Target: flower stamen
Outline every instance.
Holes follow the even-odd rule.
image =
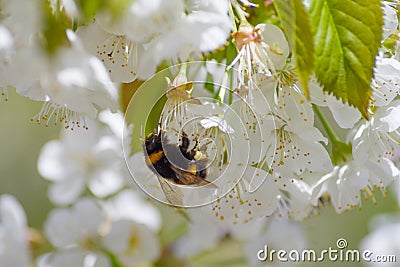
[[[88,130],[88,128],[85,117],[84,113],[69,110],[67,107],[48,101],[44,103],[39,113],[34,116],[31,120],[32,122],[34,121],[40,125],[44,122],[45,127],[48,127],[51,122],[54,122],[55,127],[59,123],[64,123],[64,128],[74,130],[75,126],[79,128],[81,127],[86,130]]]

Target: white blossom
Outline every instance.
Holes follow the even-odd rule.
[[[382,40],[384,40],[388,38],[388,36],[395,33],[397,29],[398,25],[398,21],[396,9],[398,8],[394,5],[395,4],[388,1],[383,1],[384,22],[384,24],[382,28],[383,30],[383,36]]]
[[[55,253],[48,253],[41,256],[37,261],[37,267],[68,267],[72,266],[93,267],[110,267],[112,266],[109,259],[105,255],[81,250],[76,248],[70,248],[58,251]]]
[[[7,100],[8,92],[7,88],[8,84],[5,82],[7,73],[5,73],[4,69],[9,62],[10,51],[13,47],[14,41],[13,37],[11,33],[7,28],[0,24],[0,100],[5,99]]]
[[[127,173],[124,163],[120,137],[117,137],[105,127],[93,121],[89,130],[78,129],[74,131],[63,131],[60,140],[54,140],[49,142],[43,147],[38,163],[38,169],[42,176],[52,182],[49,189],[49,199],[56,204],[61,205],[71,203],[77,199],[87,186],[92,193],[99,197],[104,197],[122,188],[126,181],[127,177]]]
[[[263,179],[268,175],[265,171],[251,167],[247,167],[244,173],[236,172],[237,178],[240,181],[227,194],[219,198],[211,205],[212,211],[216,219],[229,226],[239,224],[244,224],[263,217],[269,216],[279,209],[281,194],[280,190],[271,179]],[[250,192],[251,187],[249,182],[254,182],[262,185],[254,191]],[[261,180],[264,182],[253,181],[253,179]],[[231,176],[236,175],[232,173]]]
[[[172,22],[169,20],[161,20],[166,22],[164,27],[168,27],[146,44],[145,51],[141,59],[138,73],[140,78],[147,78],[155,72],[157,66],[164,60],[178,59],[184,61],[192,57],[196,57],[202,52],[209,52],[225,44],[226,41],[232,28],[232,24],[228,16],[228,3],[225,1],[210,1],[199,1],[196,9],[187,14],[183,13],[175,15],[176,19]],[[173,5],[175,1],[168,1],[168,5],[172,6],[176,12],[180,10],[181,4],[177,5]],[[150,15],[156,18],[165,11],[156,10],[159,11]]]
[[[137,77],[138,62],[140,57],[143,52],[143,45],[132,40],[122,33],[120,34],[116,34],[112,32],[108,32],[101,27],[97,21],[87,26],[82,26],[78,28],[77,34],[81,39],[87,50],[100,59],[104,64],[107,69],[110,76],[114,82],[130,82],[136,79]]]
[[[288,87],[283,87],[279,94],[278,98],[273,110],[270,114],[271,119],[269,123],[274,123],[276,127],[269,127],[270,131],[267,134],[265,140],[270,143],[266,158],[267,162],[272,163],[271,168],[272,171],[278,171],[282,174],[293,173],[300,175],[308,170],[314,172],[322,172],[331,170],[332,164],[329,156],[326,150],[320,142],[327,144],[327,140],[322,134],[314,125],[314,114],[310,102],[307,101],[304,96],[292,88]]]
[[[399,264],[397,262],[400,257],[400,218],[395,215],[389,215],[385,214],[374,217],[370,225],[371,232],[366,236],[362,239],[360,246],[360,251],[369,251],[373,253],[369,254],[371,261],[365,262],[365,266],[396,266]],[[377,257],[380,254],[382,260],[384,256],[387,262],[379,262]],[[390,262],[389,257],[393,257]]]
[[[253,87],[252,83],[257,73],[268,76],[276,75],[277,71],[282,69],[289,53],[289,46],[283,33],[277,26],[270,24],[260,24],[254,27],[246,24],[239,27],[238,31],[234,34],[235,42],[239,52],[235,59],[231,62],[229,67],[236,66],[238,74],[239,86],[244,85],[249,88]]]
[[[208,207],[198,207],[191,209],[187,210],[187,213],[190,218],[190,222],[188,226],[188,231],[182,236],[176,240],[173,244],[173,249],[175,254],[180,258],[184,259],[188,257],[194,256],[199,253],[206,250],[211,249],[216,246],[219,241],[225,233],[222,228],[220,224],[216,223],[213,219]],[[205,228],[208,231],[204,231]]]
[[[96,245],[101,238],[101,236],[105,230],[103,226],[107,215],[102,211],[101,206],[92,199],[88,198],[84,198],[75,202],[72,208],[60,208],[51,211],[45,225],[45,232],[51,243],[56,247],[63,248],[72,245],[78,246],[84,249],[90,249],[92,245]]]
[[[134,191],[129,189],[126,189],[104,203],[105,208],[110,216],[114,221],[121,220],[131,220],[141,224],[143,224],[153,231],[156,232],[160,230],[162,221],[161,220],[161,215],[157,208],[151,203],[145,200],[141,193],[141,192]],[[140,210],[142,212],[137,212]]]
[[[25,213],[22,207],[14,197],[10,195],[2,195],[0,198],[0,265],[6,267],[12,267],[16,266],[21,267],[30,267],[31,253],[28,246],[28,233],[26,217]]]
[[[101,206],[92,199],[88,198],[84,198],[75,202],[72,208],[63,208],[52,210],[47,219],[45,225],[45,233],[49,240],[57,249],[39,260],[39,266],[59,267],[74,263],[78,266],[104,267],[112,265],[102,252],[97,251],[99,243],[106,230],[106,215],[101,208]]]
[[[61,12],[65,11],[66,15],[70,18],[74,20],[80,19],[81,15],[78,6],[76,2],[72,0],[49,0],[52,11],[55,15],[57,12]]]
[[[400,62],[393,58],[384,58],[378,56],[376,59],[376,66],[374,76],[374,78],[371,83],[371,87],[373,91],[373,104],[376,106],[384,106],[390,104],[394,98],[400,94]]]
[[[45,101],[42,110],[32,119],[38,123],[43,123],[46,125],[59,123],[64,124],[66,128],[72,128],[78,125],[85,127],[85,121],[86,117],[93,118],[97,115],[98,109],[110,109],[115,111],[116,89],[110,80],[102,63],[95,57],[88,55],[75,34],[69,31],[68,35],[73,47],[63,47],[58,49],[54,58],[50,58],[37,44],[33,45],[29,49],[25,49],[19,52],[15,57],[9,71],[11,85],[15,87],[18,93],[37,101]],[[32,73],[32,69],[37,70]],[[18,76],[14,75],[18,72]]]
[[[249,262],[252,266],[297,266],[298,263],[294,262],[287,262],[279,261],[276,257],[271,260],[269,253],[273,249],[277,251],[281,250],[290,251],[295,250],[300,251],[307,248],[307,240],[304,231],[300,225],[295,222],[291,222],[285,218],[280,218],[275,216],[270,219],[263,232],[253,239],[248,241],[245,247],[246,256]],[[259,256],[268,256],[265,262],[259,260],[257,256],[260,250],[265,250],[265,245],[268,248],[267,255],[263,254]]]
[[[13,37],[15,41],[15,48],[19,49],[27,46],[30,42],[31,37],[41,31],[42,27],[41,18],[43,15],[41,11],[41,5],[40,1],[34,0],[30,1],[22,0],[10,1],[2,0],[1,3],[1,11],[2,19],[1,23],[11,32]],[[25,8],[21,8],[22,5]]]
[[[397,168],[400,169],[400,147],[397,147],[391,157],[389,157]],[[400,179],[395,179],[394,184],[393,182],[392,190],[397,198],[399,206],[400,206]]]
[[[128,218],[115,218],[116,211],[109,213],[113,207],[109,205],[106,209],[100,203],[90,197],[77,200],[71,208],[61,208],[52,210],[46,222],[45,229],[46,234],[50,241],[57,249],[44,257],[39,261],[45,266],[52,266],[57,267],[70,262],[80,263],[75,266],[86,266],[90,267],[111,266],[111,261],[109,253],[121,264],[129,265],[133,265],[151,262],[155,260],[159,254],[159,244],[155,233],[146,226]],[[139,213],[140,209],[135,211]],[[125,204],[130,205],[126,201]]]
[[[130,220],[121,219],[112,223],[110,231],[103,237],[102,243],[108,250],[115,254],[122,263],[128,266],[150,263],[156,260],[160,253],[160,246],[157,238],[154,232],[153,232],[144,225],[135,222]]]
[[[350,133],[348,139],[352,144],[352,154],[353,158],[335,167],[333,171],[325,175],[314,185],[313,192],[313,199],[315,201],[324,194],[328,193],[335,208],[338,213],[356,207],[361,204],[361,191],[367,199],[371,199],[375,202],[373,192],[378,189],[385,193],[387,186],[395,179],[399,179],[400,175],[400,170],[393,163],[390,159],[394,154],[395,148],[398,147],[398,134],[397,130],[400,125],[399,101],[398,100],[391,103],[391,105],[379,108],[370,120],[362,123]]]
[[[361,114],[356,108],[344,103],[338,99],[334,96],[324,92],[321,86],[317,84],[318,83],[314,80],[309,81],[311,100],[314,104],[316,104],[320,107],[328,107],[334,118],[336,123],[342,128],[347,129],[352,128],[361,118]]]
[[[160,0],[151,1],[140,0],[132,2],[132,3],[127,10],[124,18],[120,20],[120,31],[126,32],[127,36],[134,41],[141,43],[146,43],[156,36],[164,33],[176,27],[181,22],[184,15],[185,3],[181,0],[164,1]],[[100,16],[100,22],[102,25],[106,24],[104,20],[107,18]]]

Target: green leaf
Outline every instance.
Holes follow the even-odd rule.
[[[204,86],[206,90],[212,94],[214,93],[214,83],[212,73],[211,75],[208,71],[206,77],[206,82]]]
[[[302,87],[304,93],[307,98],[309,98],[309,93],[308,82],[314,70],[314,59],[313,57],[314,53],[313,38],[308,15],[301,1],[302,0],[282,0],[274,2],[278,13],[281,19],[282,26],[286,34],[289,43],[293,51],[298,74]]]
[[[113,14],[116,19],[117,19],[124,13],[128,10],[129,6],[132,2],[132,0],[110,0],[106,1],[102,0],[105,4],[106,8]]]
[[[114,20],[118,20],[125,12],[128,8],[132,1],[133,0],[79,0],[75,0],[84,18],[88,20],[92,19],[98,12],[105,9],[112,14]]]
[[[119,260],[116,255],[115,255],[111,252],[105,249],[102,249],[103,253],[107,255],[110,261],[111,266],[114,267],[124,267],[122,263]]]
[[[69,43],[68,39],[66,35],[67,26],[66,25],[68,20],[62,12],[57,11],[53,13],[49,2],[43,0],[42,4],[43,18],[43,23],[44,27],[43,32],[42,47],[50,54],[55,54],[59,47],[66,45]]]
[[[291,49],[293,49],[294,41],[294,24],[295,18],[294,11],[295,13],[294,7],[293,0],[277,0],[279,1],[274,1],[274,4],[278,14],[281,20],[281,26],[286,35],[288,41]]]
[[[312,0],[310,10],[311,23],[313,27],[315,54],[315,66],[317,79],[323,85],[324,90],[358,108],[364,117],[368,119],[368,113],[367,111],[372,92],[370,85],[376,56],[382,35],[383,15],[380,0]]]
[[[99,11],[102,6],[102,0],[77,0],[77,4],[83,15],[85,19],[89,19],[93,18],[98,11]]]
[[[229,64],[234,60],[237,55],[237,49],[232,40],[230,37],[229,44],[226,49],[226,63]]]

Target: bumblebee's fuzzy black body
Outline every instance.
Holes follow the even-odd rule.
[[[181,143],[180,145],[169,143],[165,136],[163,136],[165,133],[160,127],[148,136],[143,143],[143,148],[147,165],[155,174],[176,184],[183,185],[204,185],[210,183],[206,180],[207,174],[206,166],[208,161],[206,158],[197,160],[194,159],[197,151],[197,141],[193,148],[189,149],[190,145],[190,141],[186,134],[183,132]]]

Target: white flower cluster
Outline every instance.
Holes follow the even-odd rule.
[[[60,207],[51,211],[46,221],[44,229],[46,236],[55,249],[50,253],[41,256],[38,260],[38,266],[44,267],[51,266],[55,267],[68,265],[75,266],[115,266],[116,262],[123,266],[129,266],[153,262],[158,258],[161,252],[160,244],[157,235],[161,226],[161,217],[159,211],[145,199],[140,191],[127,189],[129,172],[126,168],[122,152],[123,119],[121,113],[113,114],[108,111],[102,111],[99,116],[100,122],[95,120],[87,122],[90,127],[89,131],[78,129],[74,131],[63,131],[60,139],[48,142],[43,148],[38,163],[38,169],[42,176],[51,182],[48,193],[51,201]],[[91,198],[84,193],[89,191]],[[125,134],[129,133],[129,129],[125,129]]]
[[[85,119],[95,117],[98,110],[110,109],[114,112],[117,108],[117,92],[116,83],[133,81],[138,77],[143,79],[152,75],[163,60],[186,60],[200,58],[201,53],[214,50],[225,43],[232,29],[228,14],[228,1],[190,1],[186,3],[180,0],[172,1],[133,1],[126,11],[122,18],[118,18],[118,24],[112,14],[106,11],[98,13],[94,22],[86,26],[80,25],[75,32],[70,29],[66,29],[64,43],[55,49],[51,47],[48,52],[42,47],[51,45],[50,40],[45,38],[48,30],[43,23],[43,17],[48,16],[42,8],[41,1],[19,1],[5,2],[1,6],[1,16],[5,18],[0,23],[0,34],[1,38],[0,49],[0,84],[2,98],[7,98],[8,87],[14,87],[19,94],[44,103],[42,110],[32,120],[44,125],[63,123],[66,128],[87,127]],[[57,6],[73,18],[77,8],[73,1],[52,1],[53,12],[59,12]],[[19,7],[29,5],[22,9]]]
[[[361,206],[363,197],[375,201],[374,192],[380,189],[385,195],[387,186],[400,178],[400,170],[392,162],[395,150],[399,149],[400,105],[399,99],[400,81],[399,61],[381,54],[377,56],[374,78],[371,83],[373,98],[370,110],[371,120],[364,120],[358,110],[325,93],[314,79],[310,81],[311,99],[307,100],[297,79],[296,72],[289,54],[289,46],[282,31],[274,25],[262,24],[255,26],[244,24],[234,34],[235,42],[239,52],[228,67],[208,62],[202,66],[194,65],[182,66],[188,74],[182,78],[182,71],[168,87],[167,100],[160,118],[160,125],[169,131],[183,131],[190,136],[194,136],[191,141],[195,143],[205,143],[211,139],[210,150],[206,154],[210,156],[209,179],[216,187],[203,193],[201,189],[188,191],[181,187],[184,200],[178,206],[195,206],[212,202],[210,209],[215,218],[227,224],[240,224],[276,213],[296,219],[301,220],[318,211],[319,206],[327,201],[331,202],[338,213]],[[149,194],[158,199],[162,199],[154,190],[158,184],[156,176],[145,164],[142,153],[137,153],[128,163],[135,179]],[[188,86],[188,81],[206,81],[210,75],[215,83],[212,94],[217,94],[220,101],[231,102],[222,105],[212,102],[205,88]],[[398,25],[393,19],[394,9],[386,4],[385,9],[387,20],[385,26],[386,37],[396,32]],[[332,127],[339,128],[342,140],[333,132]],[[229,85],[226,81],[227,75],[237,79]],[[223,87],[235,88],[231,92]],[[189,126],[197,120],[196,126]]]
[[[43,37],[45,30],[42,22],[43,16],[40,1],[3,1],[1,7],[2,17],[6,18],[1,21],[3,32],[2,40],[7,40],[2,48],[1,59],[1,83],[3,92],[6,96],[8,87],[14,87],[18,93],[34,100],[44,102],[42,109],[32,120],[45,125],[63,123],[66,128],[87,127],[85,120],[86,116],[93,118],[97,115],[97,108],[115,110],[116,90],[108,76],[106,70],[100,60],[86,52],[81,42],[73,31],[68,30],[64,33],[67,39],[66,44],[52,54],[42,48],[44,42]],[[26,5],[26,9],[19,8]]]
[[[120,212],[131,205],[139,205],[145,209],[155,209],[150,205],[140,202],[135,192],[129,191],[123,191],[115,199],[111,199],[104,203],[98,203],[94,199],[86,198],[78,199],[71,208],[61,208],[51,211],[45,225],[45,232],[50,241],[57,249],[53,252],[42,256],[38,261],[38,266],[65,266],[66,262],[75,266],[113,266],[109,254],[114,255],[115,259],[126,266],[148,263],[154,261],[159,256],[160,246],[156,234],[157,228],[153,230],[149,227],[159,227],[159,215],[155,210],[152,217],[147,217],[146,224],[135,219],[136,213]]]

